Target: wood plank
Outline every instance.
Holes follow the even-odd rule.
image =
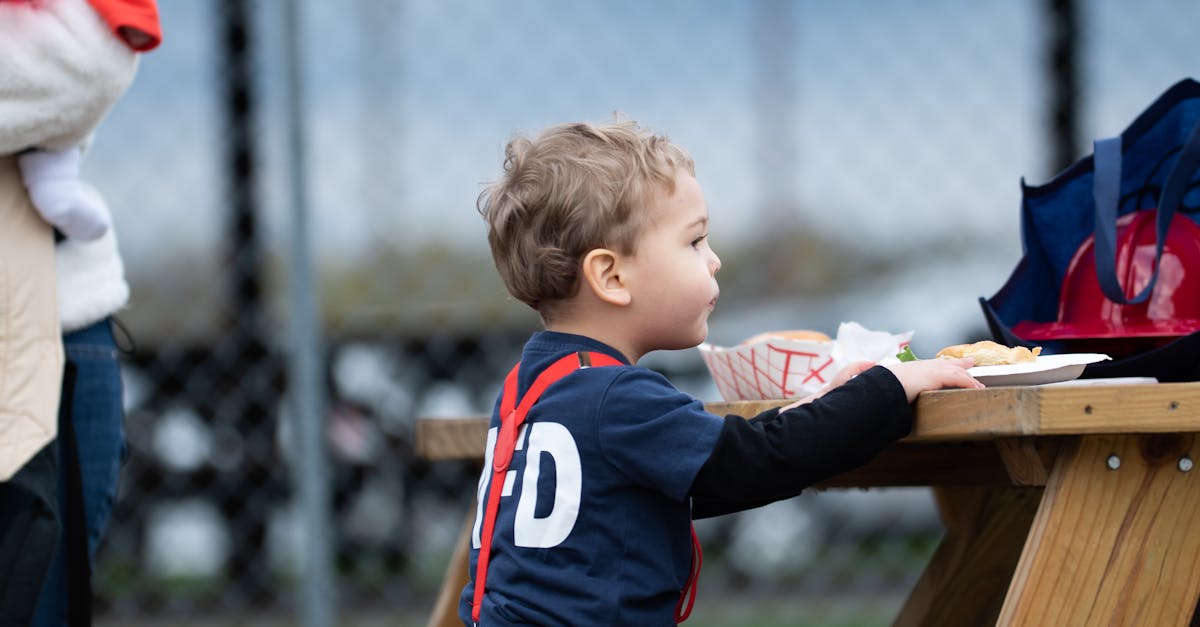
[[[1200,595],[1200,534],[1195,531],[1195,522],[1200,516],[1200,470],[1183,471],[1178,467],[1180,456],[1200,459],[1200,445],[1194,435],[1157,434],[1153,435],[1087,435],[1060,452],[999,617],[998,625],[1130,625],[1187,626]],[[1112,470],[1111,455],[1121,462]]]
[[[917,400],[914,429],[908,439],[916,441],[960,440],[1032,435],[1064,435],[1090,433],[1151,433],[1200,432],[1200,383],[1166,383],[1162,384],[998,387],[982,390],[942,390],[923,393]],[[730,414],[748,417],[789,401],[708,402],[705,409],[721,415]]]
[[[415,436],[415,448],[418,456],[432,461],[449,460],[480,460],[484,459],[489,418],[485,416],[421,418],[417,420]]]
[[[785,400],[741,401],[714,401],[705,403],[705,410],[719,416],[734,415],[746,418],[750,418],[775,407],[780,407],[794,402],[795,398]]]
[[[836,488],[859,488],[913,486],[1007,486],[1012,485],[1004,463],[995,446],[987,442],[939,443],[920,443],[900,442],[882,451],[865,465],[841,474],[812,486],[817,489]]]
[[[982,440],[1000,436],[1034,435],[1039,433],[1040,398],[1044,388],[1034,387],[1000,387],[981,390],[945,390],[923,393],[917,400],[913,432],[907,439],[915,441]],[[705,409],[719,415],[735,415],[750,417],[769,408],[782,405],[790,401],[749,401],[727,402],[708,402]]]
[[[822,488],[957,485],[1008,485],[1012,483],[1004,463],[995,446],[988,442],[944,442],[924,443],[903,441],[884,450],[866,465],[825,481],[813,487]],[[418,422],[417,453],[424,458],[431,460],[479,460],[483,458],[488,419],[477,417],[453,419],[426,419]]]
[[[1039,432],[1045,434],[1135,433],[1200,432],[1200,383],[1177,383],[1126,386],[1093,386],[1045,388],[1041,396]]]
[[[444,574],[442,584],[431,615],[427,623],[427,627],[461,627],[462,623],[457,613],[460,596],[469,580],[469,554],[472,532],[477,508],[474,499],[467,511],[467,515],[450,561]]]
[[[1144,385],[1099,385],[1072,387],[1003,387],[980,390],[944,390],[924,393],[918,399],[913,431],[905,441],[923,442],[987,440],[1004,437],[1101,433],[1151,433],[1200,432],[1200,382]],[[481,459],[486,436],[487,416],[471,416],[460,418],[422,418],[417,421],[417,453],[428,459]],[[710,402],[705,408],[714,414],[750,417],[789,401]]]
[[[1044,486],[1047,482],[1057,449],[1058,441],[1054,438],[1025,437],[1021,438],[996,438],[995,445],[1013,484],[1028,486]]]
[[[985,440],[998,434],[1016,436],[1036,431],[1038,398],[1036,388],[998,388],[993,390],[949,391],[924,394],[919,399],[914,431],[905,441],[920,442],[935,442],[957,440]],[[417,421],[416,438],[417,455],[430,460],[482,459],[489,416],[478,415],[458,418],[422,418]],[[789,401],[707,402],[705,409],[717,415],[736,415],[748,418]],[[1006,420],[1017,423],[1005,426]]]
[[[953,488],[938,488],[935,492],[946,529],[946,533],[894,623],[897,627],[956,627],[995,624],[1026,536],[1036,513],[1042,491],[1037,488]]]
[[[1036,435],[1038,430],[1041,388],[1033,387],[1002,387],[979,390],[945,390],[923,393],[918,397],[913,431],[908,439],[933,441],[944,440],[989,439],[999,436]]]

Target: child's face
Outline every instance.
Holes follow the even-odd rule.
[[[640,342],[647,352],[661,349],[682,349],[696,346],[708,336],[707,320],[718,299],[719,289],[715,276],[722,263],[710,247],[708,237],[708,212],[700,186],[692,174],[677,169],[674,192],[668,196],[665,189],[654,196],[648,208],[649,214],[637,241],[631,265],[631,305],[637,315]]]

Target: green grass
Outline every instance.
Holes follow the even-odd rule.
[[[867,627],[891,625],[911,585],[939,542],[937,534],[902,537],[871,537],[829,542],[801,572],[768,581],[748,580],[730,570],[720,543],[707,547],[696,606],[686,625],[692,627]],[[223,578],[193,579],[149,577],[132,565],[109,555],[97,561],[94,582],[98,597],[111,604],[111,613],[99,612],[96,625],[107,627],[126,624],[131,627],[252,626],[272,627],[297,624],[293,598],[296,574],[275,573],[281,597],[273,607],[235,609],[223,603]],[[338,627],[424,626],[450,552],[439,550],[404,564],[401,573],[370,559],[339,571]],[[141,604],[147,598],[158,599],[148,607]]]
[[[686,625],[690,627],[879,627],[891,625],[902,603],[901,598],[865,598],[858,596],[819,600],[790,598],[785,593],[772,596],[756,595],[750,597],[722,596],[705,600],[702,595]]]

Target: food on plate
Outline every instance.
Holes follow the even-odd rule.
[[[807,341],[820,342],[828,342],[832,340],[827,334],[813,330],[785,330],[781,331],[771,331],[759,333],[748,338],[741,343],[744,344],[750,344],[762,342],[774,339],[783,339]]]
[[[976,366],[1006,365],[1035,361],[1041,351],[1041,347],[1029,348],[1021,346],[1011,348],[992,341],[985,340],[969,344],[962,344],[945,347],[937,353],[937,357],[957,358],[968,357],[973,358]]]
[[[910,345],[905,345],[902,351],[896,354],[896,358],[901,362],[916,361],[919,359],[912,350]]]

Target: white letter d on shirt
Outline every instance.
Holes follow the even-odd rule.
[[[548,548],[558,545],[568,537],[578,516],[582,485],[580,460],[577,447],[569,431],[562,424],[547,422],[527,425],[522,428],[523,437],[519,437],[516,448],[527,448],[521,493],[514,519],[515,546],[535,548]],[[554,460],[556,479],[553,510],[543,518],[535,518],[542,453],[548,453]],[[480,529],[482,518],[482,503],[490,473],[492,451],[494,447],[496,428],[489,431],[487,454],[483,475],[480,480],[477,516],[473,531],[472,543],[475,548],[480,548]],[[510,469],[503,495],[510,495],[513,473]]]
[[[561,424],[549,422],[529,425],[527,453],[520,500],[516,509],[514,545],[535,548],[548,548],[558,545],[568,537],[577,519],[581,494],[581,465],[577,447],[569,431]],[[553,509],[546,518],[534,518],[540,471],[540,464],[543,451],[553,457],[557,476]]]

